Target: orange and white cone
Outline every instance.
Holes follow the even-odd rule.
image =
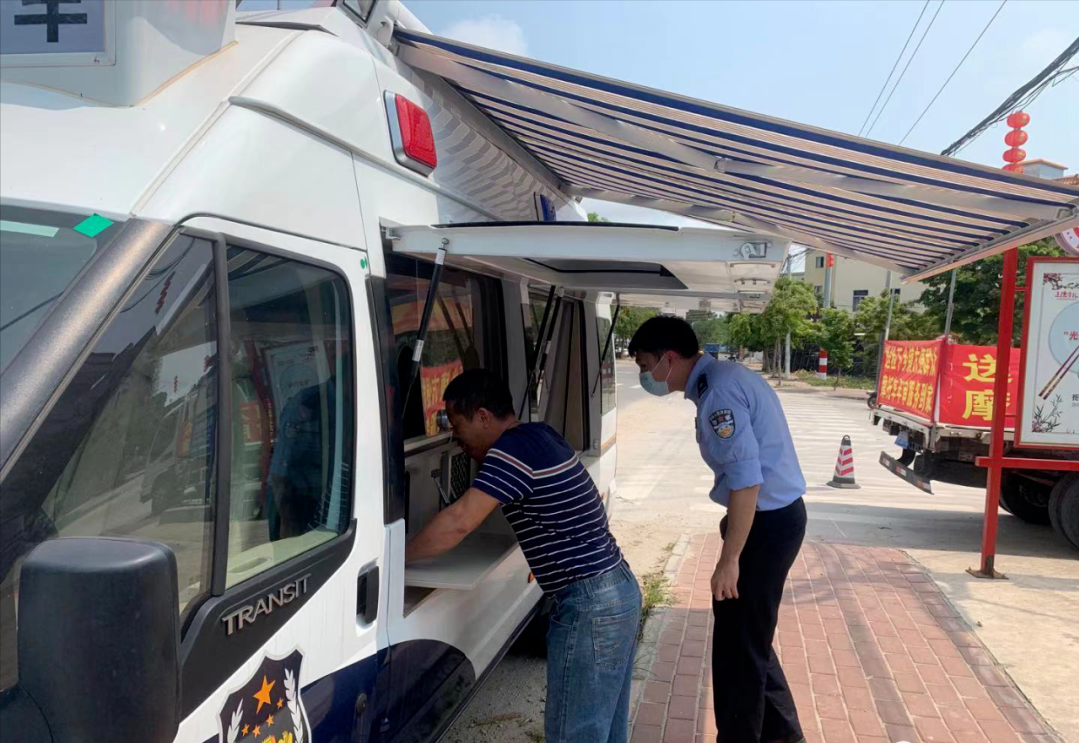
[[[836,488],[859,489],[860,485],[856,484],[855,479],[853,452],[850,437],[845,435],[842,440],[832,479],[826,484]]]

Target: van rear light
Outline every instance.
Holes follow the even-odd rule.
[[[401,95],[388,91],[384,94],[392,146],[396,160],[404,166],[424,175],[430,174],[437,167],[437,153],[430,118],[424,109]]]

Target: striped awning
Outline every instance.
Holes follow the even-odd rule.
[[[566,193],[669,211],[707,221],[772,233],[814,248],[891,268],[910,278],[921,278],[1079,225],[1079,188],[769,117],[472,46],[444,38],[397,29],[397,55],[409,65],[444,78],[563,182]]]

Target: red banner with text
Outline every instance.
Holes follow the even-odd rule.
[[[932,420],[937,389],[943,340],[927,341],[886,341],[878,394],[878,404],[909,412],[928,421]]]
[[[950,345],[946,347],[941,379],[939,422],[954,425],[985,427],[991,426],[994,400],[994,388],[997,372],[996,348],[991,346]],[[1008,393],[1005,427],[1014,427],[1020,362],[1020,350],[1012,348],[1009,366]]]

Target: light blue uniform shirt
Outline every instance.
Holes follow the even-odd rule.
[[[696,434],[702,456],[715,475],[710,498],[723,506],[729,506],[730,491],[760,485],[757,509],[763,511],[776,510],[794,502],[806,492],[806,485],[797,457],[789,429],[778,395],[760,375],[739,363],[718,360],[705,353],[696,363],[687,381],[685,396],[697,405]]]

